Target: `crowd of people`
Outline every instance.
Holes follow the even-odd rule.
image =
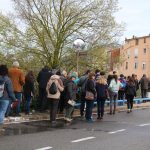
[[[94,102],[97,101],[97,119],[102,120],[104,116],[104,112],[105,104],[106,100],[110,101],[110,110],[109,114],[113,116],[116,112],[116,107],[117,99],[122,100],[127,98],[127,113],[132,112],[133,106],[133,100],[136,95],[139,88],[141,88],[141,97],[143,98],[147,97],[147,94],[150,89],[150,80],[144,75],[138,82],[137,75],[133,74],[130,76],[126,77],[122,74],[118,77],[115,71],[106,78],[106,73],[97,69],[94,73],[88,69],[83,76],[78,77],[78,73],[74,72],[68,73],[64,70],[62,72],[59,70],[51,70],[46,66],[40,71],[36,79],[33,71],[29,71],[25,76],[23,72],[19,67],[18,61],[14,61],[12,68],[8,69],[6,65],[0,65],[0,123],[3,123],[5,117],[7,117],[11,115],[16,116],[20,116],[22,97],[25,102],[24,111],[26,115],[30,115],[30,107],[32,99],[35,95],[35,82],[37,81],[39,89],[38,90],[38,100],[37,98],[38,105],[37,109],[41,112],[44,112],[49,109],[50,115],[50,121],[52,124],[56,124],[56,117],[57,113],[64,113],[65,116],[64,119],[67,122],[71,122],[73,118],[72,117],[77,99],[80,99],[80,112],[81,118],[85,118],[86,122],[93,122],[92,111],[93,113]]]

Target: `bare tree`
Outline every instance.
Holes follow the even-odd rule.
[[[87,44],[87,49],[94,49],[99,46],[104,46],[114,42],[115,38],[119,36],[122,30],[122,27],[116,23],[113,15],[117,10],[117,0],[12,0],[15,5],[15,9],[17,13],[17,17],[22,23],[25,26],[24,29],[19,29],[15,22],[5,19],[5,23],[9,23],[9,29],[5,34],[0,31],[2,44],[6,43],[10,45],[12,49],[21,50],[32,54],[36,54],[39,58],[44,63],[54,68],[60,66],[64,57],[68,53],[68,49],[72,46],[73,41],[77,38],[81,38],[85,40]]]

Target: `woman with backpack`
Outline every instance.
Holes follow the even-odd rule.
[[[105,102],[108,96],[108,86],[106,80],[104,76],[102,76],[99,78],[98,79],[96,83],[97,100],[97,115],[98,115],[97,119],[103,119],[104,111]]]
[[[56,124],[56,116],[58,108],[58,105],[60,98],[61,93],[64,89],[62,81],[60,78],[60,76],[56,75],[52,75],[49,81],[48,81],[46,89],[47,93],[47,97],[49,102],[50,108],[50,121],[52,124]]]
[[[133,100],[136,95],[136,86],[134,80],[134,78],[130,77],[127,83],[125,91],[127,102],[127,110],[128,108],[127,113],[128,113],[132,112],[133,104]]]
[[[35,79],[32,71],[29,71],[25,77],[24,93],[25,103],[25,114],[27,115],[31,114],[30,111],[30,106],[32,98],[34,94],[34,83]]]
[[[122,85],[118,79],[118,76],[117,75],[113,75],[113,78],[110,83],[109,88],[110,103],[110,115],[115,114],[116,108],[116,101],[118,97],[118,93],[119,89],[123,86]],[[112,106],[114,106],[114,109],[112,109]]]
[[[8,69],[6,65],[0,65],[0,124],[2,124],[4,120],[5,114],[9,105],[10,102],[16,101],[16,100],[13,90],[13,86],[11,81],[9,77],[8,76]]]

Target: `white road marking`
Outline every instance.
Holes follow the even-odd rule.
[[[109,134],[113,134],[125,131],[127,129],[120,129],[122,130],[118,130],[110,132],[109,133]]]
[[[71,143],[75,143],[84,141],[96,138],[97,137],[87,137],[85,138],[80,139],[72,141],[71,142]]]
[[[146,123],[148,124],[142,124],[136,126],[142,127],[146,126],[150,126],[150,123]]]
[[[49,147],[38,148],[40,149],[34,149],[37,150],[48,150],[53,148],[51,147],[47,146]]]

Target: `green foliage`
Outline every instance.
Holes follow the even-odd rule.
[[[106,58],[106,54],[104,50],[100,51],[99,47],[105,47],[115,42],[117,37],[119,37],[123,27],[116,23],[113,14],[118,10],[117,5],[117,0],[52,0],[11,0],[14,2],[16,11],[17,17],[13,15],[5,16],[2,14],[0,14],[0,45],[4,55],[14,55],[13,59],[18,59],[21,64],[24,68],[32,69],[39,68],[44,65],[47,65],[52,68],[56,68],[61,67],[69,69],[67,70],[75,69],[76,65],[76,55],[72,47],[72,44],[75,39],[80,38],[84,39],[87,45],[86,49],[89,53],[86,59],[79,59],[80,64],[80,68],[90,67],[95,68],[99,66],[102,69],[105,64]],[[19,21],[21,24],[17,25]]]

